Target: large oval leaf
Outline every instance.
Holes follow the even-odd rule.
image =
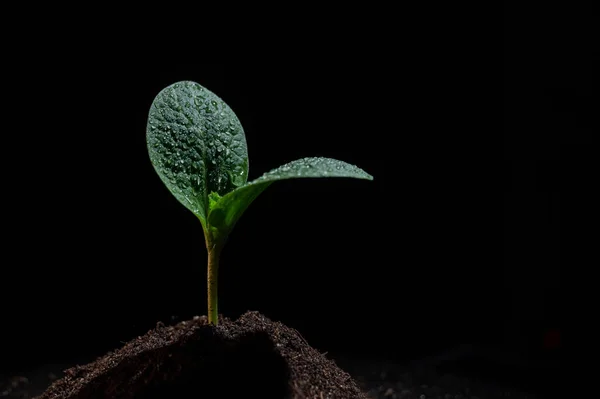
[[[191,81],[182,81],[171,85],[162,90],[155,98],[150,109],[147,126],[147,143],[150,159],[160,178],[175,197],[187,208],[199,217],[205,226],[208,212],[208,197],[211,191],[223,195],[246,183],[248,174],[248,159],[246,139],[242,126],[237,117],[227,104],[216,95],[199,84]]]
[[[268,172],[260,177],[214,201],[209,214],[209,224],[218,229],[222,235],[228,234],[251,203],[271,184],[276,181],[289,179],[306,178],[340,177],[373,180],[372,176],[358,167],[336,159],[317,157],[309,157],[290,162]]]

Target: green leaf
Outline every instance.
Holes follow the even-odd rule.
[[[183,81],[168,86],[157,95],[151,106],[148,119],[146,137],[150,159],[160,178],[175,197],[188,209],[198,216],[205,228],[209,205],[209,194],[213,192],[223,195],[246,183],[248,174],[248,159],[246,139],[242,126],[235,114],[223,100],[196,82]]]
[[[304,158],[286,164],[267,173],[255,180],[227,194],[218,200],[211,208],[209,215],[209,224],[219,230],[222,236],[226,236],[232,229],[237,221],[252,202],[261,193],[271,184],[276,181],[288,179],[305,178],[340,177],[373,180],[372,176],[356,166],[338,160],[327,158]]]

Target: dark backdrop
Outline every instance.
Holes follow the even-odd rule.
[[[180,80],[195,80],[226,100],[245,127],[250,157],[250,179],[283,163],[305,156],[328,156],[356,164],[374,176],[374,182],[336,179],[281,182],[273,185],[255,201],[237,225],[223,253],[220,277],[220,312],[232,318],[252,309],[296,328],[321,351],[407,359],[425,355],[465,342],[508,343],[524,350],[539,350],[545,330],[560,328],[558,208],[558,135],[572,124],[573,110],[564,98],[578,96],[572,81],[557,81],[552,70],[539,71],[551,54],[548,46],[531,55],[517,38],[525,32],[518,21],[506,28],[504,57],[498,40],[490,52],[478,42],[457,46],[455,42],[420,37],[429,45],[401,44],[392,37],[383,43],[350,43],[270,46],[264,56],[211,64],[186,57],[183,61],[130,63],[126,58],[52,53],[52,58],[34,55],[23,71],[15,61],[15,74],[3,78],[12,103],[6,108],[2,148],[4,168],[3,245],[1,288],[2,318],[1,365],[9,368],[102,353],[155,326],[157,321],[172,322],[206,313],[205,251],[200,223],[164,187],[150,164],[145,145],[146,116],[154,96],[167,85]]]

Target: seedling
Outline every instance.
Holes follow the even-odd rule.
[[[149,156],[155,170],[164,184],[179,201],[199,219],[203,228],[208,256],[208,322],[216,325],[218,321],[217,298],[217,283],[220,254],[229,234],[238,220],[254,199],[270,185],[279,180],[301,178],[342,177],[372,180],[372,176],[356,166],[331,158],[304,158],[286,164],[268,172],[251,182],[247,182],[249,162],[245,134],[240,122],[228,105],[216,95],[199,84],[191,81],[181,81],[168,86],[157,95],[150,108],[146,134]]]

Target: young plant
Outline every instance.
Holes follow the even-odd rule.
[[[199,219],[204,231],[205,242],[208,253],[208,321],[216,325],[218,321],[217,298],[217,283],[220,253],[229,234],[237,221],[256,197],[272,183],[279,180],[299,178],[341,177],[372,180],[372,176],[359,168],[344,162],[328,158],[305,158],[288,163],[265,174],[253,181],[247,183],[249,162],[244,131],[236,115],[223,100],[197,83],[189,81],[181,81],[168,86],[157,95],[150,108],[146,134],[149,157],[160,179],[177,199]]]

